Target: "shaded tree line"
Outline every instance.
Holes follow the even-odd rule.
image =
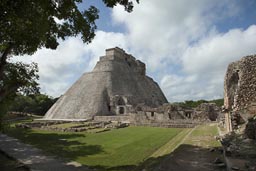
[[[212,100],[206,101],[208,100],[204,100],[200,99],[202,100],[198,100],[196,101],[190,100],[182,102],[176,102],[173,104],[177,104],[183,107],[194,108],[195,108],[201,104],[204,103],[214,103],[218,106],[220,107],[224,105],[224,99],[218,99]]]
[[[57,100],[59,98],[53,98],[47,95],[38,93],[39,94],[26,95],[18,94],[13,101],[8,110],[11,111],[28,113],[40,115],[44,115]]]

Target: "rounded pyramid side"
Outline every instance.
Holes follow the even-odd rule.
[[[82,75],[71,87],[65,94],[61,96],[57,102],[51,107],[44,117],[45,120],[52,119],[86,119],[90,118],[96,114],[105,113],[103,114],[108,114],[107,105],[105,104],[108,99],[106,99],[106,88],[110,83],[110,79],[111,77],[109,72],[91,72]]]

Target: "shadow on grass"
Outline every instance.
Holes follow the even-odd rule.
[[[207,171],[223,171],[227,168],[220,168],[215,166],[213,162],[217,157],[221,159],[222,155],[219,150],[213,150],[213,151],[208,148],[204,148],[197,146],[182,144],[175,150],[171,153],[164,156],[159,157],[155,158],[150,158],[144,161],[137,165],[127,165],[111,167],[101,165],[90,167],[91,168],[102,171],[139,171],[143,170],[152,171],[198,171],[202,170]],[[67,159],[75,160],[79,157],[83,157],[91,155],[98,154],[104,152],[101,146],[97,145],[88,145],[85,143],[77,141],[76,138],[85,138],[85,135],[76,133],[72,134],[68,133],[68,134],[63,133],[51,132],[43,133],[45,132],[34,132],[28,129],[19,129],[15,128],[9,130],[8,135],[15,137],[23,141],[23,142],[31,144],[53,155],[63,157]]]
[[[150,171],[225,171],[227,167],[219,167],[217,166],[213,163],[216,158],[220,158],[223,162],[224,161],[222,158],[223,156],[220,150],[216,148],[213,150],[209,148],[204,148],[196,146],[184,144],[182,144],[175,150],[171,153],[160,157],[154,158],[150,158],[142,162],[138,165],[131,165],[111,167],[99,166],[94,167],[101,171],[139,171],[143,170]]]
[[[102,147],[99,145],[88,145],[85,143],[75,140],[75,138],[83,138],[87,137],[83,134],[78,134],[76,133],[72,134],[68,133],[48,132],[47,133],[41,132],[34,132],[29,129],[13,128],[12,128],[8,130],[7,134],[20,140],[25,143],[33,145],[36,147],[53,155],[63,157],[67,159],[76,160],[78,157],[92,155],[100,153],[104,152],[103,151]]]

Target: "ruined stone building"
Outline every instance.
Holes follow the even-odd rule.
[[[44,119],[87,119],[96,116],[101,116],[122,115],[134,112],[139,104],[153,108],[160,106],[167,102],[167,100],[157,83],[151,78],[146,75],[146,67],[144,63],[135,59],[132,55],[125,53],[125,51],[117,47],[106,50],[106,55],[101,57],[94,68],[92,72],[83,74],[68,90],[65,94],[60,97],[58,101],[54,104],[46,114]]]
[[[256,55],[251,55],[253,56],[248,56],[244,57],[240,60],[229,64],[226,74],[225,78],[224,89],[224,105],[226,109],[231,110],[231,109],[236,110],[240,110],[245,109],[251,105],[256,102]]]
[[[241,60],[232,63],[228,66],[225,78],[224,87],[224,105],[226,112],[226,124],[230,132],[235,128],[237,128],[239,124],[242,124],[247,121],[247,119],[255,115],[256,113],[256,55],[251,55],[253,56],[248,56],[241,58]],[[256,131],[256,124],[255,129]]]

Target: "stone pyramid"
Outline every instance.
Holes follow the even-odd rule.
[[[123,115],[131,113],[135,111],[138,105],[143,105],[151,107],[157,107],[168,102],[157,83],[151,78],[145,75],[146,68],[144,63],[136,59],[131,55],[128,54],[123,50],[117,47],[106,50],[106,55],[101,57],[100,58],[92,72],[83,74],[49,110],[43,118],[47,120],[56,119],[90,119],[94,116]]]

